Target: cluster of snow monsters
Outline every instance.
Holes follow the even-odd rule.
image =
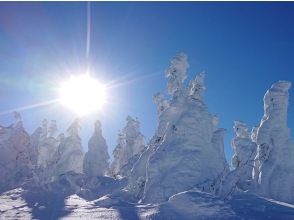
[[[189,190],[198,190],[210,193],[224,199],[229,199],[234,193],[248,191],[267,197],[294,204],[294,145],[291,139],[290,130],[287,126],[287,113],[289,94],[291,83],[286,81],[280,81],[274,84],[266,93],[264,97],[264,115],[259,125],[250,130],[242,121],[234,121],[234,130],[236,135],[233,139],[231,144],[235,153],[232,159],[232,171],[225,158],[223,138],[226,130],[218,127],[218,118],[209,112],[203,100],[205,89],[204,79],[205,75],[200,73],[186,85],[187,71],[189,67],[187,56],[181,53],[172,59],[170,66],[166,71],[168,99],[162,93],[157,93],[152,97],[157,107],[158,123],[155,133],[147,145],[144,137],[140,131],[140,124],[138,120],[128,116],[126,126],[119,132],[117,145],[113,152],[114,161],[109,165],[109,157],[106,142],[102,135],[101,123],[97,120],[94,125],[94,132],[88,143],[88,151],[84,156],[79,135],[80,125],[76,119],[67,130],[67,134],[57,134],[57,126],[54,120],[48,125],[46,118],[41,125],[31,136],[24,130],[20,115],[14,112],[15,123],[8,127],[0,126],[0,191],[21,185],[32,178],[38,184],[51,182],[59,176],[70,172],[80,174],[93,181],[83,186],[85,188],[96,183],[93,178],[107,175],[113,177],[120,185],[126,180],[122,192],[127,194],[135,200],[147,203],[157,203],[166,201],[174,195]]]
[[[80,127],[80,123],[77,118],[69,127],[66,134],[62,133],[58,134],[57,122],[53,119],[49,125],[47,119],[42,120],[42,125],[38,128],[30,135],[26,132],[23,126],[20,114],[14,111],[15,123],[7,127],[0,125],[0,192],[19,186],[22,186],[27,184],[32,185],[45,185],[57,181],[62,176],[68,174],[81,174],[85,176],[89,179],[96,177],[103,176],[109,173],[109,160],[108,147],[102,134],[101,123],[97,120],[94,125],[94,132],[88,143],[88,151],[84,154],[79,135]],[[137,119],[127,116],[127,125],[119,135],[124,135],[119,139],[118,146],[114,153],[115,159],[111,167],[115,167],[115,175],[120,175],[123,171],[125,166],[133,156],[140,154],[145,147],[144,137],[140,132],[140,125]],[[115,154],[119,151],[119,157]]]

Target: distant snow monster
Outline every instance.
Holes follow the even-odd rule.
[[[128,175],[134,164],[138,158],[145,148],[145,138],[140,131],[140,121],[129,116],[126,119],[127,123],[123,130],[119,132],[118,139],[118,143],[116,147],[113,152],[114,160],[111,166],[111,172],[114,176],[119,175],[124,176]]]
[[[102,176],[107,172],[109,165],[108,159],[109,161],[108,147],[104,138],[102,135],[101,123],[98,119],[95,123],[94,128],[94,132],[88,143],[88,151],[85,155],[83,165],[83,170],[85,174],[89,177],[93,177]]]

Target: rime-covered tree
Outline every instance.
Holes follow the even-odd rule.
[[[130,175],[127,189],[134,195],[145,202],[160,202],[165,201],[171,196],[177,193],[194,188],[211,192],[217,178],[227,172],[228,167],[225,158],[223,140],[225,129],[217,128],[216,118],[208,110],[203,100],[203,96],[205,89],[204,78],[204,74],[197,75],[195,79],[191,81],[188,87],[185,86],[184,81],[189,66],[186,54],[179,54],[171,61],[171,65],[166,72],[168,83],[168,92],[171,96],[170,101],[164,100],[163,95],[157,94],[153,97],[157,106],[158,118],[158,124],[157,129],[146,149],[135,164]],[[207,158],[211,161],[207,164]]]
[[[287,113],[289,102],[289,90],[291,86],[291,83],[287,81],[278,81],[272,85],[270,89],[266,93],[264,97],[264,115],[256,132],[257,155],[256,155],[254,167],[254,176],[257,186],[257,190],[261,195],[283,201],[293,203],[294,201],[294,145],[291,139],[290,130],[287,125]]]
[[[114,160],[111,166],[111,173],[114,175],[120,174],[121,175],[126,175],[129,171],[132,165],[131,165],[127,163],[129,163],[133,164],[136,161],[133,161],[135,156],[139,156],[143,151],[145,148],[145,139],[141,132],[140,131],[140,124],[138,120],[128,116],[126,120],[127,120],[127,124],[126,125],[119,134],[118,136],[117,145],[113,152]],[[127,165],[128,164],[128,166],[123,169],[123,167]],[[133,158],[132,161],[131,160],[130,162],[131,158]]]
[[[18,112],[13,112],[13,114],[15,121],[10,127],[0,126],[0,192],[6,189],[17,187],[21,185],[26,181],[32,177],[32,172],[34,161],[36,151],[31,149],[30,141],[30,137],[23,127],[21,116]]]
[[[84,156],[83,151],[81,144],[81,140],[79,136],[79,132],[81,128],[80,123],[78,119],[76,119],[69,127],[67,130],[68,135],[63,140],[62,136],[59,137],[60,141],[59,145],[57,150],[58,160],[56,163],[55,170],[55,175],[58,175],[63,174],[70,171],[78,173],[82,173],[83,171],[83,160]]]
[[[233,138],[231,144],[234,151],[234,154],[232,158],[232,165],[235,169],[223,176],[222,183],[219,183],[217,191],[218,196],[226,199],[230,197],[237,191],[245,191],[252,188],[252,179],[253,179],[252,175],[254,163],[254,159],[256,155],[256,150],[257,146],[252,140],[250,136],[251,135],[246,124],[240,121],[234,121],[234,129],[236,137]]]
[[[94,128],[94,132],[88,143],[88,151],[85,155],[83,165],[83,170],[85,174],[89,177],[102,176],[105,174],[108,169],[109,165],[109,160],[108,147],[104,138],[102,135],[101,123],[97,120],[95,123]]]

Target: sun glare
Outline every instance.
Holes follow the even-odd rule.
[[[73,76],[67,81],[61,83],[59,90],[59,99],[60,103],[75,113],[80,116],[84,116],[93,112],[101,110],[102,106],[105,104],[106,98],[106,93],[105,86],[101,84],[96,80],[87,75],[81,75],[77,76]]]

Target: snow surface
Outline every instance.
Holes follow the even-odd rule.
[[[0,195],[0,220],[21,219],[49,219],[79,219],[124,220],[136,220],[140,219],[165,220],[179,219],[184,220],[207,219],[224,219],[234,220],[249,219],[253,220],[274,219],[278,219],[289,220],[294,219],[294,206],[289,204],[262,198],[247,193],[235,195],[229,202],[225,202],[214,197],[210,194],[201,192],[196,190],[187,191],[174,195],[166,202],[158,204],[138,204],[125,201],[121,198],[112,197],[107,195],[95,200],[87,200],[76,194],[65,196],[55,193],[48,193],[40,191],[27,191],[20,188],[5,192]]]

